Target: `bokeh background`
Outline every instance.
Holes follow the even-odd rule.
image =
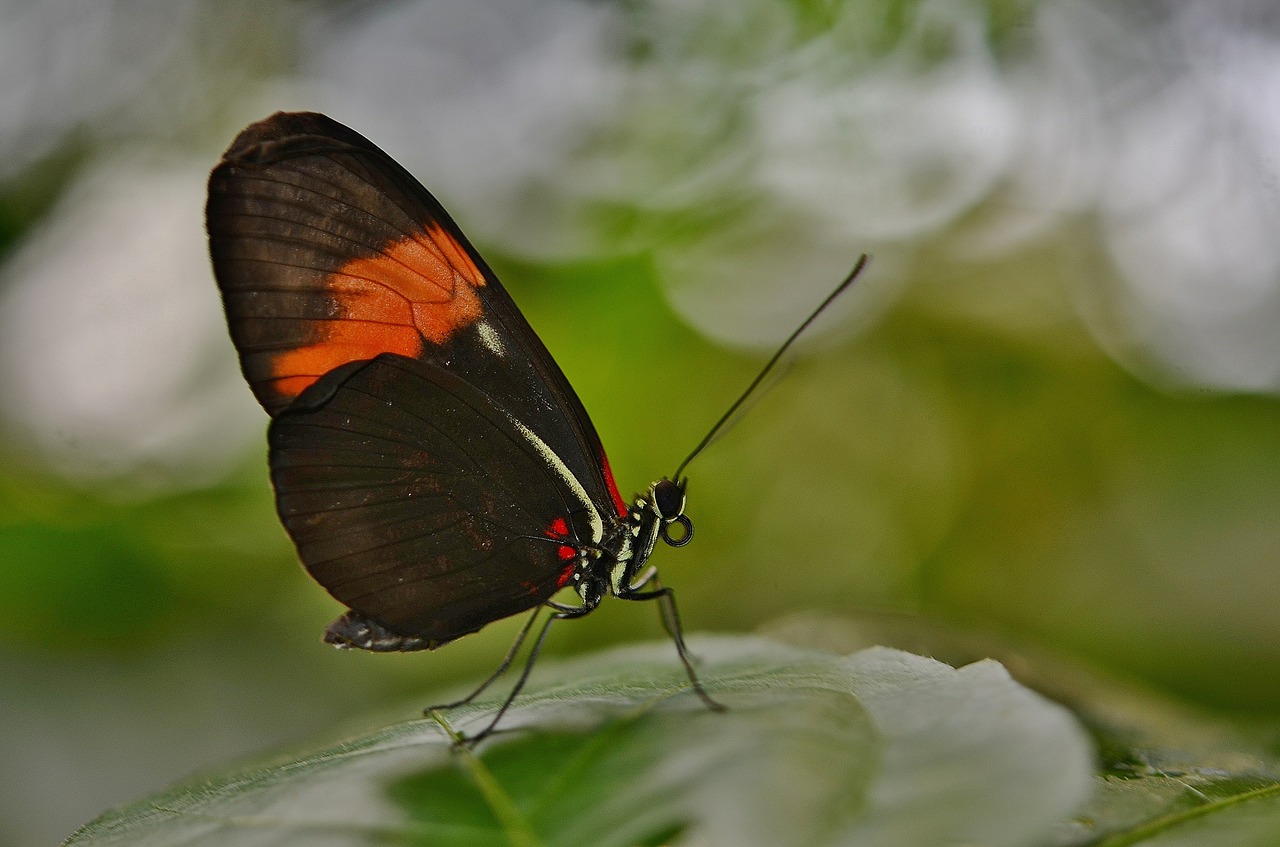
[[[1039,647],[1229,715],[1276,717],[1280,704],[1280,7],[1270,0],[708,0],[426,0],[262,3],[251,0],[13,0],[0,4],[0,720],[0,844],[50,844],[99,812],[196,771],[304,739],[369,711],[489,672],[514,631],[507,621],[431,655],[339,654],[318,642],[338,606],[302,573],[275,518],[264,466],[264,417],[239,377],[206,258],[202,219],[204,178],[239,128],[278,109],[318,109],[360,130],[420,176],[482,249],[583,396],[627,492],[671,471],[785,335],[866,251],[874,256],[864,280],[810,332],[785,378],[689,470],[696,543],[657,556],[690,630],[751,631],[810,613],[839,621],[886,614]],[[591,618],[556,630],[548,651],[562,653],[661,635],[653,609],[612,602]]]

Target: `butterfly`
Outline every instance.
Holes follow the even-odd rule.
[[[348,610],[325,631],[326,643],[378,652],[432,650],[505,617],[533,610],[498,670],[468,697],[445,707],[469,703],[509,668],[543,609],[549,609],[518,682],[478,739],[491,732],[523,686],[552,622],[589,615],[606,596],[657,603],[695,693],[711,708],[721,708],[700,683],[684,643],[675,596],[647,563],[659,541],[677,548],[692,540],[693,524],[685,514],[688,462],[708,444],[810,321],[856,277],[867,257],[791,337],[673,476],[660,478],[629,502],[619,491],[599,437],[575,390],[498,279],[436,199],[400,165],[359,133],[319,113],[278,113],[241,131],[210,176],[206,212],[212,266],[244,377],[268,415],[269,465],[278,514],[308,573]]]

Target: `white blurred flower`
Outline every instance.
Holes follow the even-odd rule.
[[[197,485],[227,470],[262,433],[265,417],[255,406],[238,372],[209,268],[202,216],[206,169],[202,166],[161,167],[136,161],[106,163],[68,192],[47,223],[27,239],[5,267],[0,299],[0,382],[5,422],[63,472],[90,481],[124,476],[155,485]]]
[[[615,116],[626,71],[609,49],[609,24],[615,15],[608,6],[565,0],[493,0],[481,3],[446,0],[421,0],[387,6],[354,20],[346,15],[318,28],[306,51],[305,72],[317,80],[319,102],[334,117],[358,129],[412,171],[442,201],[472,238],[538,259],[562,259],[598,251],[584,206],[592,189],[582,187],[576,152],[600,126]]]
[[[932,0],[919,6],[910,30],[888,55],[856,75],[836,39],[805,49],[810,61],[792,76],[759,92],[753,110],[754,130],[759,136],[758,184],[783,204],[819,221],[851,243],[920,239],[951,223],[986,198],[1012,161],[1018,118],[987,42],[982,12],[973,3]]]
[[[1080,262],[1081,315],[1104,347],[1140,374],[1160,382],[1231,390],[1274,391],[1280,388],[1280,285],[1280,103],[1280,18],[1273,5],[1253,0],[1182,2],[1138,8],[1081,0],[1058,0],[1040,5],[1022,55],[1010,72],[1025,116],[1026,133],[1001,197],[1007,211],[978,241],[994,254],[1010,249],[1022,237],[1041,235],[1070,215],[1093,220],[1111,266],[1108,270]],[[1089,252],[1088,243],[1066,245],[1076,256]]]
[[[1110,145],[1098,202],[1105,242],[1126,285],[1121,299],[1132,342],[1158,358],[1181,381],[1237,390],[1276,390],[1280,382],[1280,236],[1280,32],[1255,31],[1198,2],[1179,9],[1152,37],[1173,51],[1133,76],[1142,86],[1112,114]]]
[[[910,30],[892,54],[874,61],[857,28],[865,21],[852,6],[842,29],[817,39],[803,33],[796,12],[768,3],[717,2],[696,7],[656,2],[626,9],[562,0],[532,4],[504,0],[479,5],[422,0],[318,29],[308,68],[325,86],[321,98],[337,117],[352,122],[403,161],[450,207],[475,239],[534,259],[571,259],[617,251],[653,250],[677,308],[691,321],[721,338],[771,343],[842,277],[864,249],[895,257],[982,201],[1009,166],[1017,118],[986,43],[982,8],[969,0],[930,0],[915,11]],[[673,218],[713,219],[713,226],[658,225],[652,232],[612,228],[608,210],[629,208]],[[883,280],[877,302],[886,305],[895,286]],[[877,265],[881,276],[898,261]]]
[[[253,0],[218,0],[216,26],[211,26],[209,0],[4,0],[0,8],[0,180],[13,177],[29,166],[59,151],[91,152],[95,144],[128,143],[149,137],[153,146],[188,129],[190,115],[212,108],[244,89],[240,81],[248,67],[243,53],[262,45],[271,4],[253,5]]]

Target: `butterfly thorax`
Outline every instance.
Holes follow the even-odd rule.
[[[598,549],[584,552],[577,590],[584,605],[593,607],[599,603],[605,593],[623,597],[634,594],[653,579],[655,572],[641,573],[660,538],[670,546],[684,546],[692,537],[692,521],[684,515],[685,497],[685,483],[663,478],[651,484],[648,491],[636,497],[627,514],[621,517],[607,530]],[[675,523],[681,527],[680,534],[673,534],[670,528]]]

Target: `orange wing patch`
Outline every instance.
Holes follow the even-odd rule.
[[[454,333],[476,322],[483,315],[483,306],[476,291],[486,280],[466,250],[434,221],[422,234],[393,243],[376,256],[353,258],[326,279],[325,290],[336,306],[332,319],[314,321],[319,336],[314,343],[278,354],[271,360],[275,390],[285,397],[294,398],[324,374],[346,363],[370,359],[387,351],[414,358],[422,354],[425,344],[444,345]]]

